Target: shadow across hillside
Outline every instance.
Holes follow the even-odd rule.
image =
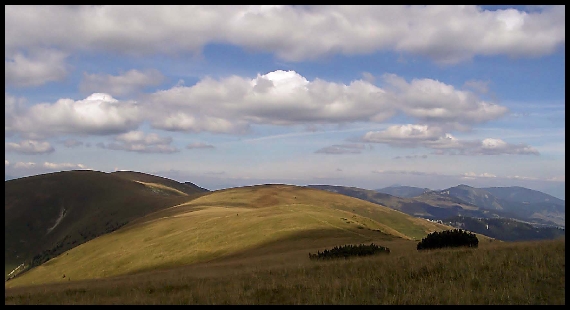
[[[389,247],[392,251],[392,256],[415,250],[416,242],[388,235],[375,230],[365,229],[346,230],[334,229],[318,229],[297,232],[278,240],[264,243],[232,253],[222,253],[217,257],[209,261],[174,267],[166,265],[158,265],[148,270],[138,270],[128,274],[106,278],[74,281],[73,279],[62,278],[57,282],[46,284],[23,287],[5,288],[12,293],[42,291],[46,289],[53,290],[60,290],[72,287],[102,287],[149,281],[165,280],[183,275],[187,277],[198,278],[208,278],[246,273],[256,270],[278,269],[307,264],[311,264],[308,254],[337,246],[349,244],[368,244],[373,243]]]
[[[25,262],[26,268],[36,266],[68,250],[95,238],[116,230],[133,220],[146,215],[196,198],[209,192],[199,192],[184,196],[159,194],[143,184],[107,173],[94,171],[65,171],[5,181],[5,266],[17,266]]]

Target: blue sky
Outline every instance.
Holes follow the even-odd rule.
[[[399,184],[440,189],[461,184],[477,187],[522,186],[565,198],[565,6],[313,6],[166,6],[162,7],[82,6],[6,6],[5,85],[5,179],[64,170],[91,169],[100,171],[133,170],[191,182],[209,189],[268,183],[345,185],[373,189]]]

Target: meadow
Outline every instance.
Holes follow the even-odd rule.
[[[171,269],[98,280],[82,281],[5,289],[5,304],[399,304],[478,304],[482,305],[499,304],[556,304],[565,305],[565,239],[548,241],[518,242],[484,242],[477,249],[461,248],[420,251],[415,250],[416,241],[398,240],[384,242],[391,250],[391,254],[326,261],[312,261],[293,251],[286,255],[267,256],[265,260],[247,260],[253,253],[222,262],[210,262]]]
[[[254,259],[260,255],[271,253],[284,255],[293,250],[313,251],[345,243],[378,242],[395,239],[418,240],[433,230],[445,230],[449,227],[413,217],[400,212],[368,202],[334,193],[285,185],[270,185],[238,188],[216,192],[139,218],[113,232],[106,234],[75,247],[7,282],[5,287],[12,287],[75,280],[97,279],[198,263],[219,259],[230,259],[245,251],[256,253],[249,256]],[[270,248],[275,243],[278,248]]]
[[[5,304],[565,304],[565,240],[527,242],[503,242],[478,234],[479,247],[416,251],[417,242],[431,232],[447,230],[451,227],[416,218],[380,205],[330,192],[288,185],[260,185],[218,191],[139,217],[118,229],[79,245],[5,283]],[[327,261],[311,260],[308,254],[342,245],[372,244],[390,248],[390,254]]]

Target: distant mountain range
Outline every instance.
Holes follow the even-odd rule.
[[[516,216],[500,211],[483,209],[477,206],[452,196],[439,194],[438,192],[430,191],[418,196],[411,198],[404,198],[369,190],[353,187],[322,185],[309,185],[308,187],[334,192],[361,199],[380,204],[413,216],[431,219],[437,219],[442,220],[453,216],[462,215],[474,217],[483,217],[487,218],[498,217],[511,217]]]
[[[439,192],[442,194],[446,193],[462,200],[476,205],[486,209],[497,210],[514,213],[517,217],[530,220],[538,220],[549,221],[561,226],[565,226],[565,201],[541,192],[519,187],[474,188],[466,185],[460,185]]]
[[[405,198],[410,198],[418,196],[426,192],[431,191],[429,188],[423,188],[408,186],[389,186],[391,187],[387,187],[380,189],[376,189],[377,192],[382,193],[388,194],[394,196]]]
[[[524,241],[550,239],[554,239],[565,236],[565,230],[558,227],[536,227],[528,223],[524,223],[516,220],[503,218],[477,218],[461,216],[457,216],[441,221],[441,223],[462,229],[482,234],[494,238],[505,241]]]
[[[486,190],[495,196],[502,199],[510,201],[526,203],[551,203],[560,204],[564,205],[565,201],[542,192],[522,187],[490,187],[486,188],[482,188],[482,190]]]
[[[330,191],[369,201],[392,208],[413,216],[436,220],[445,220],[459,216],[477,219],[513,219],[522,224],[538,227],[550,226],[554,229],[558,227],[565,227],[565,201],[541,192],[520,187],[505,187],[475,188],[465,185],[461,185],[437,191],[422,188],[406,186],[393,186],[376,190],[369,190],[353,187],[322,185],[309,185],[308,187]],[[539,239],[551,235],[557,235],[559,230],[551,234],[542,232],[533,236],[533,232],[526,232],[519,237],[526,240]],[[500,229],[495,228],[495,235],[500,235]],[[472,230],[484,235],[484,231]],[[516,239],[512,235],[509,240]],[[399,194],[400,196],[393,195],[388,193]],[[511,229],[510,235],[515,234]],[[508,225],[505,221],[504,225]]]

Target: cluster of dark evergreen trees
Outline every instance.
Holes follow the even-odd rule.
[[[389,254],[390,250],[386,247],[376,245],[372,242],[370,245],[366,245],[362,244],[358,245],[352,245],[336,246],[330,250],[326,249],[322,252],[318,251],[317,254],[313,254],[309,253],[309,258],[312,260],[324,259],[343,258],[347,258],[353,256],[364,256],[378,254],[382,253]]]
[[[434,249],[448,247],[459,247],[463,246],[470,247],[478,247],[478,239],[475,234],[459,229],[452,229],[454,230],[449,230],[438,232],[437,231],[429,234],[424,238],[417,244],[417,250],[430,249]]]

